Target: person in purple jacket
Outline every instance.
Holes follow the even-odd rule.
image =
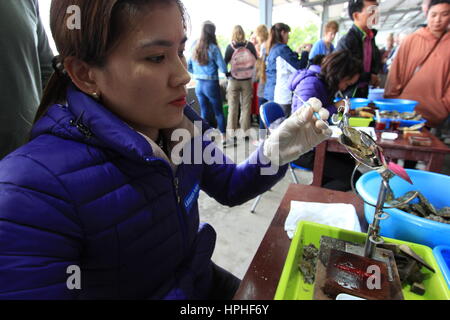
[[[312,107],[304,108],[287,119],[247,160],[240,164],[233,164],[207,136],[208,126],[186,103],[186,85],[190,80],[183,51],[186,43],[185,9],[179,0],[54,0],[50,14],[52,33],[60,56],[54,62],[54,71],[44,93],[28,143],[5,157],[0,163],[0,299],[231,299],[239,285],[240,280],[211,261],[217,235],[209,224],[199,223],[198,198],[201,189],[224,205],[233,206],[241,204],[270,189],[286,172],[288,163],[329,137],[331,133],[324,122],[330,114],[315,99],[310,100]],[[318,112],[323,119],[313,118],[313,112]]]
[[[305,70],[299,70],[290,78],[290,90],[294,92],[292,108],[294,112],[302,108],[304,104],[299,98],[306,102],[312,97],[319,99],[322,104],[328,111],[332,115],[338,111],[334,104],[334,100],[338,91],[343,91],[353,84],[357,82],[362,71],[362,65],[361,61],[354,58],[350,52],[346,50],[342,50],[327,56],[319,55],[315,56],[310,67]],[[324,172],[323,188],[343,191],[351,190],[350,180],[352,171],[354,167],[354,160],[347,154],[328,152],[326,158]],[[316,151],[312,150],[295,161],[296,164],[305,168],[313,169],[315,153]],[[360,175],[357,172],[356,178]]]

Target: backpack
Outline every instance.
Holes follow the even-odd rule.
[[[248,41],[245,46],[237,48],[236,49],[232,43],[231,46],[234,50],[230,63],[231,65],[231,74],[234,79],[240,80],[252,78],[254,73],[254,69],[256,62],[256,58],[247,47]]]

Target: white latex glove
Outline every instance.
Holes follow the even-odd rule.
[[[303,154],[309,151],[323,141],[331,137],[332,132],[324,121],[328,119],[329,113],[326,109],[322,108],[322,103],[316,98],[310,98],[307,103],[310,105],[305,105],[294,113],[287,119],[276,129],[271,132],[269,137],[264,143],[264,155],[274,164],[280,166],[284,165],[296,159]],[[320,120],[314,116],[313,112],[318,112],[321,118]]]

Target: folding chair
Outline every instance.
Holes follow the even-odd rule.
[[[283,110],[280,105],[274,102],[266,102],[265,104],[261,105],[260,110],[260,116],[265,128],[267,131],[267,136],[270,135],[271,129],[271,124],[278,120],[281,122],[285,119],[285,115]],[[307,171],[312,171],[302,167],[295,164],[291,162],[289,165],[289,170],[293,179],[294,183],[299,184],[298,179],[293,169],[299,169]],[[262,194],[255,199],[251,209],[251,213],[254,213],[257,205],[262,197]]]

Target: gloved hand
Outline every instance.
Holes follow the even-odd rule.
[[[310,98],[305,105],[294,113],[287,119],[276,129],[271,132],[268,138],[264,143],[264,155],[274,164],[280,166],[284,165],[296,159],[301,155],[309,151],[323,141],[331,137],[332,132],[324,121],[328,119],[329,113],[326,109],[322,108],[322,103],[316,98]],[[318,112],[321,118],[320,120],[314,116],[313,112]]]

